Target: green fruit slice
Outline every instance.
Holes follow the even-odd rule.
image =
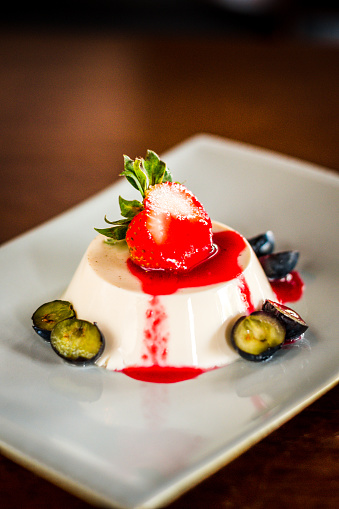
[[[91,323],[85,320],[81,320],[74,318],[62,320],[51,330],[51,346],[58,355],[70,363],[83,366],[90,363],[94,363],[99,357],[103,351],[104,347],[104,338],[96,324]]]
[[[231,342],[238,353],[244,358],[251,361],[262,361],[271,357],[282,345],[285,339],[286,330],[283,324],[275,317],[262,311],[257,311],[247,316],[243,316],[237,320],[232,329],[231,336]]]
[[[51,331],[56,324],[61,321],[65,319],[75,317],[75,312],[71,303],[67,301],[59,300],[55,300],[43,304],[35,311],[32,317],[33,324],[33,328],[37,334],[47,341],[51,341],[50,340]]]

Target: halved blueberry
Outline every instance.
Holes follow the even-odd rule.
[[[299,255],[299,251],[284,251],[282,252],[274,253],[259,257],[259,260],[262,266],[267,277],[273,279],[280,279],[285,277],[293,270],[296,265],[298,261]]]
[[[298,338],[308,329],[308,325],[306,323],[297,312],[290,308],[284,305],[270,300],[266,300],[263,305],[263,311],[264,311],[276,317],[285,326],[286,332],[285,342],[292,342]]]
[[[94,363],[100,356],[104,349],[105,343],[104,338],[96,324],[74,318],[62,320],[51,330],[51,346],[56,353],[66,361],[76,365],[84,366],[90,363]]]
[[[286,331],[284,325],[275,317],[263,311],[256,311],[247,316],[243,316],[238,319],[234,325],[231,332],[231,341],[234,348],[241,356],[247,360],[258,362],[266,360],[272,356],[284,343]]]
[[[75,317],[75,312],[71,303],[67,301],[59,300],[55,300],[43,304],[34,312],[32,318],[33,324],[33,328],[37,334],[47,341],[51,341],[50,340],[51,331],[56,324],[61,321],[67,318],[71,318]]]
[[[247,239],[255,253],[259,257],[265,255],[271,254],[273,252],[275,244],[275,240],[274,235],[272,231],[268,231],[251,238]]]

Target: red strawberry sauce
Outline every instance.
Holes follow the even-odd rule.
[[[304,284],[298,272],[297,271],[293,271],[284,278],[270,281],[272,288],[277,297],[278,301],[281,303],[291,302],[295,302],[299,300],[302,296],[304,289]]]
[[[181,288],[188,288],[204,286],[225,282],[240,276],[242,271],[238,261],[239,256],[246,246],[244,239],[240,234],[234,231],[227,230],[213,234],[213,241],[216,248],[215,254],[205,261],[189,271],[181,273],[174,273],[162,271],[147,271],[139,267],[130,260],[128,260],[128,265],[129,269],[134,275],[140,279],[143,291],[148,294],[153,295],[165,295],[172,294]],[[244,280],[242,280],[242,285],[244,292],[244,297],[248,302],[248,307],[251,308],[250,296]]]
[[[194,367],[174,367],[154,365],[147,367],[129,367],[122,370],[123,373],[130,377],[140,381],[158,383],[175,383],[195,378],[207,371],[207,370]]]
[[[167,354],[167,344],[169,340],[166,311],[160,301],[158,296],[172,294],[181,288],[201,287],[229,281],[238,277],[242,299],[246,304],[248,314],[255,310],[252,302],[249,288],[242,273],[242,269],[239,263],[239,256],[246,246],[244,238],[235,231],[228,230],[219,232],[213,234],[213,242],[216,247],[215,253],[208,259],[186,273],[173,273],[162,271],[147,271],[139,267],[130,260],[128,260],[129,271],[141,281],[143,291],[150,295],[149,307],[146,312],[144,335],[144,348],[143,359],[148,365],[151,361],[152,366],[125,368],[122,372],[133,378],[144,381],[160,383],[172,383],[190,379],[198,376],[205,371],[194,367],[175,367],[161,366],[166,362]],[[293,272],[287,278],[271,283],[278,300],[282,303],[298,300],[301,296],[303,288],[303,283],[297,272]]]

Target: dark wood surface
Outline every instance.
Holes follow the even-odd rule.
[[[123,152],[133,157],[144,154],[147,148],[162,152],[195,133],[207,132],[271,149],[339,171],[338,118],[339,49],[333,45],[274,36],[261,37],[229,37],[195,34],[188,36],[133,36],[108,30],[32,29],[15,27],[2,29],[0,36],[0,242],[7,241],[74,205],[110,184],[121,170]],[[227,509],[292,508],[322,509],[339,507],[339,415],[338,404],[339,390],[337,386],[254,447],[170,505],[171,509],[191,507]],[[46,481],[4,457],[0,457],[0,505],[5,509],[43,507],[84,509],[90,505]]]

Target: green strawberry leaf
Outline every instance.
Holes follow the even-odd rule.
[[[142,194],[143,198],[145,196],[145,192],[148,186],[147,183],[147,177],[142,168],[142,160],[137,158],[136,158],[134,162],[133,167],[134,172],[142,190],[141,194]]]
[[[119,196],[119,202],[121,214],[123,217],[131,219],[132,218],[144,208],[142,203],[140,201],[136,200],[127,200]]]
[[[131,172],[127,170],[125,170],[119,175],[124,176],[125,176],[129,183],[136,189],[140,192],[143,197],[144,197],[144,192],[134,172]]]
[[[127,218],[122,219],[115,221],[109,221],[105,215],[104,219],[106,223],[114,225],[114,226],[127,225],[129,224],[131,219]]]
[[[96,231],[101,234],[109,238],[116,240],[121,240],[125,239],[127,230],[128,229],[128,225],[122,225],[118,226],[118,225],[110,228],[102,229],[95,228]]]
[[[133,160],[124,154],[124,170],[120,175],[125,177],[132,186],[139,191],[144,200],[146,192],[150,186],[164,182],[172,182],[172,177],[171,173],[168,169],[166,163],[160,160],[159,156],[151,150],[147,150],[146,159],[137,158]],[[104,221],[113,226],[110,228],[99,229],[95,228],[96,231],[112,240],[108,243],[114,243],[115,241],[124,239],[131,219],[144,209],[143,203],[137,200],[127,200],[119,196],[119,202],[122,219],[115,221],[109,221],[105,215]]]
[[[168,174],[168,169],[167,171],[166,163],[160,160],[159,156],[154,152],[150,150],[147,150],[147,154],[145,160],[143,160],[143,165],[148,178],[149,186],[161,183],[163,180],[165,173]]]
[[[125,239],[121,239],[117,240],[113,238],[107,238],[106,236],[106,239],[104,241],[105,244],[110,245],[115,245],[119,242],[120,242]]]
[[[133,170],[134,161],[128,157],[129,156],[124,155],[124,169],[120,176],[125,176],[128,181],[132,186],[138,190],[139,190],[139,184],[136,180],[136,177]]]
[[[162,182],[171,182],[173,181],[171,172],[170,171],[166,166],[166,169],[163,177]]]
[[[137,158],[133,161],[128,156],[124,155],[124,171],[120,175],[126,177],[130,184],[140,192],[143,198],[145,196],[145,192],[147,188],[147,179],[146,175],[142,169],[141,164],[141,160]]]

